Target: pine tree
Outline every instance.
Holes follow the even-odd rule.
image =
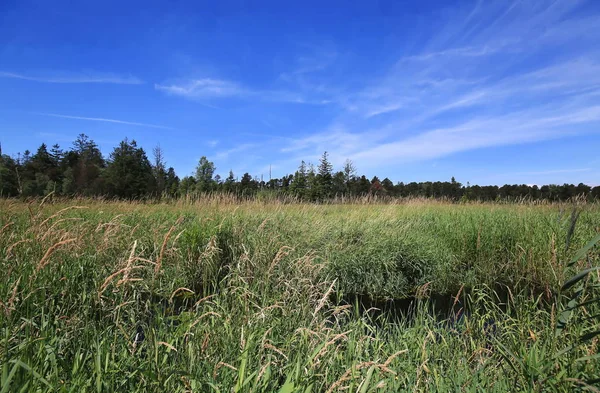
[[[105,176],[110,194],[124,198],[137,198],[150,194],[155,188],[154,177],[152,171],[152,167],[143,149],[137,146],[135,140],[129,141],[126,139],[111,153],[109,163],[105,172]]]
[[[196,172],[195,176],[196,180],[196,187],[197,191],[204,192],[210,191],[214,188],[214,183],[213,176],[216,169],[214,163],[210,161],[204,156],[202,156],[199,161],[198,165],[196,168]]]
[[[332,174],[333,168],[332,164],[328,161],[328,154],[326,150],[321,157],[320,162],[318,168],[318,175],[317,180],[318,186],[317,195],[316,195],[318,199],[326,198],[330,197],[332,193],[333,183],[333,178]]]
[[[165,189],[169,196],[174,197],[178,195],[179,186],[180,184],[180,180],[178,176],[177,176],[173,167],[169,167],[166,174]]]
[[[73,189],[73,192],[81,195],[97,195],[104,192],[102,181],[100,177],[102,171],[106,165],[105,161],[96,143],[84,134],[80,134],[74,142],[72,150],[66,154],[64,160],[69,162],[69,165],[72,170],[70,174],[71,178],[68,180],[66,172],[63,181],[63,190],[67,187]]]
[[[353,163],[350,159],[346,159],[343,169],[344,179],[346,183],[346,185],[349,185],[356,175],[356,169]]]
[[[298,169],[295,173],[292,181],[290,187],[290,191],[296,196],[300,198],[304,198],[306,194],[307,182],[307,171],[306,164],[304,160],[302,160],[300,165]]]
[[[156,188],[156,193],[159,197],[167,188],[167,180],[166,163],[164,159],[164,155],[160,145],[153,148],[153,155],[154,161],[152,167],[152,172],[155,180]]]
[[[187,176],[183,178],[179,184],[179,190],[178,192],[180,196],[185,196],[190,193],[192,193],[195,189],[196,185],[196,181],[194,177],[192,176]]]
[[[234,174],[232,170],[230,170],[228,175],[224,182],[224,189],[226,192],[230,192],[234,191],[235,178]]]
[[[2,155],[0,152],[0,197],[8,197],[17,196],[19,193],[19,184],[17,162],[8,155]]]

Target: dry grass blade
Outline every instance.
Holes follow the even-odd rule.
[[[194,291],[184,287],[179,287],[181,288],[177,288],[171,295],[169,299],[170,302],[172,302],[174,297],[180,292],[187,292],[191,294],[194,294]]]
[[[335,390],[346,390],[347,388],[340,387],[344,383],[354,378],[351,375],[353,372],[370,367],[374,366],[381,371],[395,375],[396,373],[388,368],[387,369],[387,364],[379,364],[375,362],[371,361],[360,363],[350,368],[336,381],[329,387],[326,393],[331,393]],[[396,356],[407,351],[400,351],[400,352],[391,356]]]
[[[177,352],[177,349],[172,345],[168,343],[161,341],[160,341],[156,343],[158,344],[156,345],[161,346],[165,346],[170,349],[176,352]]]
[[[98,297],[100,298],[112,280],[117,276],[122,273],[127,272],[131,270],[143,268],[143,266],[134,266],[132,267],[127,267],[119,270],[113,273],[105,279],[105,280],[100,288],[98,292]]]
[[[348,330],[348,331],[335,335],[332,339],[328,341],[314,357],[313,359],[313,363],[318,363],[318,359],[327,351],[328,347],[335,343],[337,341],[343,338],[347,338],[347,334],[348,334],[352,332],[352,330]]]
[[[329,288],[322,297],[318,303],[313,313],[313,318],[316,317],[317,313],[324,307],[337,281],[337,279],[335,279],[331,284]]]
[[[597,388],[589,384],[582,380],[575,378],[567,378],[566,380],[574,383],[581,386],[583,390],[588,390],[595,393],[600,393],[600,389]]]
[[[7,256],[11,256],[12,254],[12,250],[17,246],[24,243],[32,242],[34,240],[30,239],[23,239],[14,243],[7,248],[6,253]]]
[[[211,294],[213,295],[209,295],[203,298],[198,300],[193,306],[193,308],[195,308],[203,302],[212,298],[216,296],[215,294]]]
[[[265,343],[263,346],[264,348],[269,349],[277,353],[283,357],[284,359],[288,360],[288,357],[279,349],[273,345],[269,343]]]
[[[213,372],[213,379],[217,377],[218,371],[220,368],[225,367],[226,367],[234,371],[238,371],[236,370],[238,369],[230,364],[220,361],[215,366]]]
[[[52,234],[56,233],[53,231],[56,226],[62,222],[69,221],[81,221],[84,219],[82,218],[70,217],[72,218],[63,218],[58,220],[51,225],[40,239],[42,241],[46,240],[46,238]]]
[[[38,208],[41,209],[45,203],[47,199],[51,198],[55,193],[55,191],[52,191],[46,195],[42,200]]]
[[[395,353],[389,357],[388,358],[383,364],[383,366],[388,367],[391,362],[398,356],[402,354],[408,353],[408,349],[404,349],[406,350],[402,350]]]
[[[278,251],[276,255],[273,259],[268,269],[268,274],[270,275],[275,267],[276,266],[277,266],[282,259],[287,256],[290,252],[294,250],[292,247],[284,246],[282,246]]]
[[[268,367],[272,364],[271,361],[269,361],[264,365],[262,366],[259,372],[256,380],[257,382],[261,380],[261,379],[265,373]]]
[[[160,270],[162,265],[162,261],[166,247],[168,241],[172,233],[176,227],[178,225],[183,221],[183,217],[180,217],[176,222],[170,229],[166,235],[160,250],[159,256],[156,262],[155,269],[155,274],[157,274]]]
[[[5,306],[5,312],[7,317],[9,317],[11,313],[15,308],[14,307],[18,286],[21,280],[20,276],[13,287],[11,296],[7,302]]]
[[[11,221],[12,222],[9,222],[3,226],[0,230],[0,236],[4,231],[4,230],[8,228],[9,227],[15,223]]]
[[[67,211],[75,209],[85,209],[88,207],[84,206],[70,206],[60,210],[56,213],[50,216],[40,223],[39,226],[41,227],[47,223],[49,221]]]
[[[125,269],[126,269],[124,275],[123,280],[127,280],[129,275],[129,271],[130,267],[134,260],[135,252],[137,245],[137,240],[135,240],[128,259],[127,262]]]
[[[189,326],[187,330],[188,332],[204,318],[204,317],[209,316],[213,316],[219,318],[223,317],[221,315],[217,313],[212,311],[209,311],[203,314],[199,317]]]
[[[35,271],[36,273],[38,272],[48,264],[50,256],[60,247],[66,244],[71,243],[77,240],[76,238],[70,238],[72,239],[68,239],[60,241],[55,244],[48,249],[38,264]]]
[[[452,309],[454,309],[454,308],[459,301],[460,296],[462,292],[464,289],[464,283],[460,288],[453,300]]]

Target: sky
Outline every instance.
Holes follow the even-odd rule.
[[[5,155],[36,149],[42,143],[69,148],[78,134],[85,133],[95,140],[106,157],[123,138],[135,139],[151,156],[152,148],[160,144],[169,166],[173,166],[180,177],[192,174],[201,155],[215,162],[219,174],[225,178],[231,168],[239,178],[245,172],[267,179],[294,172],[302,159],[316,164],[325,150],[337,171],[350,158],[361,174],[405,182],[448,180],[453,176],[464,184],[519,184],[580,183],[600,186],[600,0],[364,1],[77,1],[1,0],[0,5],[0,142]]]

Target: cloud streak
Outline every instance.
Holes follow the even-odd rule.
[[[180,96],[188,99],[201,100],[223,100],[227,99],[254,100],[266,102],[294,103],[298,104],[321,105],[330,104],[330,101],[324,98],[307,98],[302,94],[289,90],[274,90],[268,89],[262,90],[249,88],[232,81],[219,79],[203,78],[174,83],[154,84],[155,90],[163,92],[169,95]]]
[[[50,113],[33,113],[41,116],[46,116],[60,118],[69,119],[90,121],[111,123],[142,127],[162,129],[174,130],[174,128],[165,126],[152,124],[119,120],[106,118],[87,117],[67,115],[58,114]]]
[[[330,125],[317,132],[297,139],[280,150],[287,154],[293,153],[299,157],[314,157],[325,149],[339,162],[345,157],[353,159],[360,168],[379,168],[397,164],[429,160],[471,150],[528,143],[599,132],[600,121],[600,32],[596,29],[582,29],[577,20],[589,27],[600,24],[600,14],[577,16],[572,12],[582,1],[557,0],[553,2],[482,3],[464,14],[455,14],[427,46],[417,53],[404,55],[385,73],[366,82],[364,87],[338,96],[332,99],[344,110]]]
[[[132,76],[121,76],[113,74],[92,73],[58,73],[42,75],[29,75],[18,73],[4,71],[0,71],[0,77],[47,83],[68,84],[84,84],[88,83],[107,84],[114,84],[137,85],[145,83],[141,80]]]
[[[549,175],[558,174],[588,172],[592,171],[592,168],[577,168],[573,169],[559,169],[542,171],[522,172],[512,173],[509,175],[524,175],[528,176],[533,175]]]
[[[171,95],[176,95],[191,98],[219,98],[238,97],[246,95],[250,93],[236,84],[229,81],[206,78],[202,79],[197,79],[179,84],[155,84],[155,89]]]

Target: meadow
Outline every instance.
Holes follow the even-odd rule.
[[[452,203],[429,200],[406,200],[393,204],[366,203],[308,204],[256,200],[241,202],[215,197],[192,201],[153,203],[88,200],[0,201],[0,392],[415,392],[600,391],[600,357],[598,353],[599,283],[596,268],[599,264],[600,205],[580,203],[542,204]]]

